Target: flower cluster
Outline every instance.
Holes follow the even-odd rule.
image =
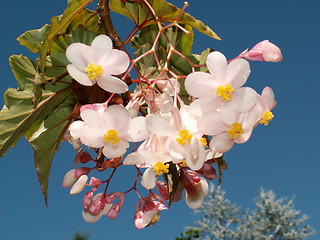
[[[78,152],[74,165],[92,163],[94,167],[82,167],[70,170],[63,179],[63,187],[71,187],[70,194],[80,193],[88,184],[92,189],[83,197],[83,218],[88,222],[97,222],[104,214],[112,219],[116,217],[124,203],[125,195],[132,191],[136,192],[138,199],[134,220],[136,228],[140,229],[154,224],[159,220],[160,211],[168,209],[172,202],[178,202],[183,196],[188,206],[193,209],[199,208],[208,193],[208,181],[217,177],[214,163],[221,167],[222,155],[230,150],[235,143],[244,143],[249,140],[253,130],[259,124],[268,125],[274,116],[272,110],[276,104],[272,89],[266,86],[260,95],[252,88],[244,86],[250,74],[250,66],[247,60],[270,61],[278,61],[282,59],[281,50],[268,41],[263,41],[249,51],[245,51],[229,62],[223,54],[217,51],[211,52],[207,57],[205,66],[208,71],[194,71],[186,76],[178,76],[160,73],[156,78],[139,80],[139,85],[134,92],[130,93],[130,101],[118,103],[110,101],[118,94],[128,92],[128,85],[123,81],[136,62],[131,60],[125,52],[112,48],[112,42],[108,36],[100,35],[94,39],[90,47],[81,43],[74,43],[69,46],[66,53],[70,63],[67,67],[69,73],[75,81],[85,86],[97,85],[111,94],[106,102],[82,105],[79,116],[69,127],[69,140]],[[108,192],[108,187],[118,167],[127,165],[135,165],[137,173],[132,188],[122,192]],[[104,182],[92,176],[88,183],[88,175],[95,169],[99,171],[112,170],[109,176]],[[149,193],[147,197],[143,197],[136,187],[139,182]],[[182,90],[187,91],[188,101],[183,101],[181,97]],[[97,193],[101,186],[106,186],[102,192]]]

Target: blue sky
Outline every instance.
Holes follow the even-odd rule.
[[[320,212],[319,208],[320,198],[320,143],[319,139],[320,99],[319,49],[320,35],[320,2],[316,0],[300,1],[296,0],[270,1],[243,0],[217,1],[207,0],[191,0],[186,12],[203,21],[219,34],[223,41],[217,41],[199,33],[195,34],[194,53],[199,53],[207,47],[223,52],[229,60],[261,40],[268,39],[282,49],[284,60],[280,63],[251,62],[251,75],[246,85],[255,88],[260,94],[265,85],[274,88],[278,105],[274,111],[275,117],[268,127],[261,126],[256,128],[251,139],[246,143],[235,147],[225,155],[229,168],[224,174],[222,186],[226,191],[229,199],[246,208],[253,207],[252,199],[261,187],[274,190],[278,197],[295,196],[296,208],[310,217],[309,223],[320,233]],[[29,239],[71,239],[74,231],[91,232],[91,240],[114,239],[172,239],[179,235],[185,225],[192,225],[195,220],[193,213],[183,201],[173,205],[170,210],[161,214],[161,219],[158,224],[148,229],[136,230],[133,224],[133,215],[137,199],[133,194],[126,198],[125,205],[117,219],[113,221],[105,217],[95,224],[88,224],[83,221],[81,215],[81,196],[69,196],[68,190],[61,188],[61,181],[65,173],[72,168],[74,153],[68,144],[62,145],[53,162],[49,188],[49,208],[45,207],[33,164],[33,155],[31,147],[22,139],[14,149],[10,149],[6,157],[0,160],[2,170],[0,177],[1,194],[0,203],[0,239],[20,240]],[[33,57],[28,51],[15,40],[24,31],[39,28],[48,23],[51,17],[62,13],[66,5],[66,1],[19,0],[15,1],[3,0],[0,12],[0,26],[2,30],[0,47],[1,81],[1,94],[9,87],[15,88],[16,84],[8,63],[8,57],[13,54],[23,54]],[[123,18],[116,18],[115,22],[123,39],[128,30]],[[126,171],[115,179],[121,185],[125,184],[128,177]],[[174,0],[175,5],[182,7],[183,1]],[[320,239],[318,234],[308,239]]]

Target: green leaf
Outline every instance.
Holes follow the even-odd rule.
[[[42,29],[31,30],[24,33],[17,38],[21,45],[23,45],[28,48],[31,52],[38,53],[39,51],[39,46],[46,38],[46,36],[50,28],[50,26],[46,24],[46,25],[41,28]]]
[[[110,9],[129,18],[138,26],[142,24],[145,26],[155,23],[154,17],[149,10],[146,5],[139,1],[127,1],[123,4],[121,0],[110,0]],[[171,23],[176,21],[178,17],[182,10],[175,6],[163,0],[147,0],[153,9],[159,19],[164,23],[169,22]],[[181,24],[186,24],[199,31],[211,37],[216,39],[221,40],[219,36],[208,26],[207,26],[201,21],[196,19],[187,13],[183,12],[181,16],[177,22]]]
[[[199,63],[197,64],[202,65],[206,65],[206,61],[209,54],[215,50],[208,48],[202,52],[201,53],[200,55],[196,54],[193,54],[193,56],[197,59]],[[200,68],[196,70],[201,71],[207,72],[208,71],[207,67],[200,67]]]
[[[58,149],[60,144],[69,125],[71,120],[69,117],[73,109],[73,107],[76,101],[76,97],[72,94],[62,101],[56,108],[42,123],[43,127],[33,134],[33,136],[28,140],[34,150],[34,160],[37,172],[40,185],[45,201],[47,206],[48,187],[48,183],[53,156]],[[67,92],[64,94],[68,94]]]

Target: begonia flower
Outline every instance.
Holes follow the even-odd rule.
[[[199,129],[209,136],[213,136],[210,142],[209,146],[211,150],[215,152],[222,153],[229,151],[235,143],[244,143],[249,140],[253,129],[256,123],[260,119],[260,115],[255,111],[250,111],[246,113],[238,113],[235,118],[234,122],[230,124],[227,124],[222,120],[220,112],[209,112],[204,114],[198,125]]]
[[[69,128],[71,136],[80,138],[81,142],[87,146],[95,148],[103,148],[103,154],[108,158],[115,158],[124,154],[129,146],[129,142],[138,142],[146,139],[149,134],[145,126],[145,118],[140,116],[131,119],[128,110],[119,105],[112,105],[107,107],[103,113],[90,109],[81,110],[80,116],[85,124],[85,126],[78,129],[74,130],[74,125],[80,125],[79,121],[72,123]]]
[[[185,191],[185,200],[190,209],[196,209],[200,208],[204,200],[207,196],[209,191],[209,187],[207,182],[204,178],[200,178],[202,179],[196,184],[196,191],[191,192]]]
[[[73,79],[85,86],[91,86],[96,83],[103,89],[109,92],[116,93],[125,93],[128,89],[127,84],[113,75],[120,75],[126,71],[130,63],[129,57],[125,52],[112,48],[112,41],[107,35],[99,35],[92,41],[91,46],[86,45],[82,43],[74,43],[69,46],[66,51],[66,55],[71,64],[66,65],[68,72]]]
[[[235,119],[235,111],[242,112],[247,112],[254,106],[257,100],[257,94],[255,90],[251,88],[242,86],[247,80],[250,73],[249,63],[243,59],[237,59],[228,64],[226,58],[222,53],[215,51],[208,55],[206,63],[210,73],[202,72],[194,72],[188,75],[185,81],[185,86],[188,93],[193,96],[199,98],[197,101],[202,108],[212,111],[220,109],[222,119],[227,124],[233,123]]]
[[[255,111],[257,111],[261,116],[259,123],[263,124],[266,126],[268,126],[269,122],[273,119],[274,116],[272,112],[271,112],[275,106],[276,106],[277,102],[275,99],[273,90],[269,87],[265,87],[262,92],[261,97],[260,94],[257,103],[255,107]]]
[[[278,62],[282,61],[283,57],[280,49],[276,45],[272,43],[268,40],[264,40],[255,45],[251,50],[247,51],[244,52],[239,55],[239,57],[243,57],[247,59],[247,60],[258,61],[274,62]]]

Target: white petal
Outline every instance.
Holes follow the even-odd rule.
[[[66,56],[69,61],[78,69],[82,71],[84,71],[89,63],[93,61],[92,60],[90,56],[90,47],[82,43],[74,43],[70,45],[69,45],[67,49],[66,50]]]
[[[73,64],[69,64],[68,66],[67,64],[67,70],[70,76],[75,80],[81,84],[85,86],[91,86],[95,84],[95,82],[90,80],[88,77],[87,73],[84,72],[75,67]]]
[[[214,96],[216,92],[216,87],[218,86],[215,80],[211,74],[203,72],[195,72],[188,75],[185,80],[185,87],[187,92],[192,96],[199,98],[205,98]]]
[[[153,156],[151,152],[141,151],[137,152],[134,152],[128,155],[127,156],[124,160],[123,163],[123,165],[137,165],[137,167],[141,167],[148,159],[148,158]],[[151,167],[151,164],[150,165]]]
[[[103,117],[108,124],[108,128],[117,130],[119,135],[120,135],[127,132],[127,130],[129,123],[130,117],[129,119],[129,114],[128,110],[124,107],[120,105],[112,105],[108,107],[107,108],[103,114]]]
[[[141,182],[141,185],[147,189],[148,190],[153,189],[155,187],[156,183],[156,178],[153,167],[149,168],[147,168],[143,174]]]
[[[98,221],[102,216],[102,211],[97,215],[93,215],[88,212],[89,211],[83,210],[82,212],[82,216],[84,220],[88,223],[93,223]]]
[[[112,42],[110,38],[108,36],[104,35],[99,35],[93,40],[91,44],[91,48],[92,54],[95,59],[95,64],[103,65],[104,56],[109,56],[112,50]]]
[[[227,61],[225,57],[222,53],[215,51],[208,55],[206,63],[209,71],[212,75],[219,85],[225,84],[226,77],[227,73]]]
[[[228,125],[232,125],[236,120],[236,116],[235,109],[233,107],[232,102],[228,101],[230,102],[223,102],[221,106],[220,113],[221,118],[224,123]]]
[[[76,175],[75,177],[75,173],[76,169],[72,169],[66,173],[63,180],[62,185],[63,188],[68,188],[72,186],[77,180]]]
[[[221,102],[221,98],[217,96],[213,96],[211,97],[200,99],[198,99],[194,101],[190,104],[190,111],[195,115],[200,117],[201,116],[205,113],[208,112],[213,112],[217,110],[220,106]]]
[[[103,153],[105,157],[110,158],[114,158],[119,157],[126,153],[127,148],[120,145],[119,143],[115,145],[111,143],[107,143],[103,148]]]
[[[185,199],[188,206],[192,209],[196,209],[200,208],[202,204],[204,199],[208,194],[208,184],[206,180],[202,178],[201,178],[200,182],[197,185],[197,191],[194,193],[192,195],[187,193],[187,190],[185,194]]]
[[[250,110],[256,104],[258,97],[258,95],[255,90],[249,87],[241,87],[243,88],[236,89],[233,94],[231,102],[232,104],[233,109],[240,112],[246,112]]]
[[[123,93],[129,90],[127,84],[120,79],[119,78],[104,74],[98,78],[97,83],[101,88],[109,92],[114,93]]]
[[[149,132],[146,127],[146,121],[145,117],[140,116],[132,119],[129,121],[128,132],[127,130],[128,136],[127,140],[128,140],[131,142],[137,142],[145,140],[148,137],[149,133]]]
[[[209,113],[205,113],[198,123],[198,127],[199,131],[205,134],[210,135],[212,136],[217,135],[225,131],[229,128],[222,120],[219,112],[207,112]]]
[[[105,133],[100,130],[102,129],[92,128],[85,128],[81,133],[80,139],[82,143],[86,145],[87,146],[97,148],[103,147],[105,143],[103,138]]]
[[[154,134],[161,136],[174,136],[177,134],[177,130],[172,127],[169,122],[153,114],[150,114],[146,116],[146,126],[149,131]]]
[[[261,96],[263,100],[264,104],[266,108],[266,109],[271,110],[276,106],[277,102],[276,103],[274,93],[272,89],[273,88],[267,87],[265,87],[262,92]]]
[[[85,128],[86,124],[86,123],[80,120],[76,120],[78,121],[75,121],[70,125],[68,130],[70,131],[70,136],[71,134],[72,138],[76,138],[74,139],[80,138],[81,131]]]
[[[79,193],[83,190],[86,185],[87,179],[88,181],[88,176],[86,175],[82,175],[78,180],[72,187],[70,190],[70,195],[73,195]]]
[[[219,135],[212,138],[209,145],[210,147],[213,151],[222,153],[226,152],[230,150],[234,144],[234,142],[229,136],[227,133],[223,133]]]
[[[107,59],[104,59],[104,62],[100,64],[104,67],[103,71],[109,75],[118,75],[123,73],[128,69],[130,62],[130,60],[127,54],[123,51],[117,50],[118,49],[113,49]]]
[[[237,59],[233,61],[228,65],[228,72],[226,80],[226,83],[229,83],[235,89],[241,87],[247,80],[249,76],[251,71],[250,68],[248,61],[247,61],[243,59]]]
[[[87,125],[87,126],[92,127],[104,129],[108,126],[107,125],[100,113],[94,110],[90,109],[86,109],[86,110],[81,111],[80,115],[82,119]]]

